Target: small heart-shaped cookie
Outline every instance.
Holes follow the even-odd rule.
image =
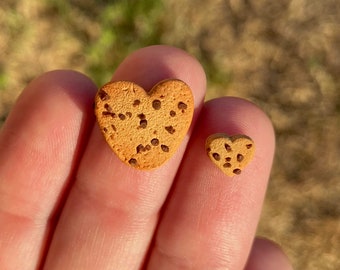
[[[213,163],[217,165],[226,175],[231,176],[237,175],[241,173],[243,168],[250,162],[253,157],[255,150],[255,146],[253,140],[247,136],[241,135],[229,136],[225,134],[221,133],[217,133],[212,135],[207,138],[206,143],[206,150],[209,157]]]
[[[188,85],[182,81],[175,79],[163,80],[157,84],[148,92],[133,82],[123,81],[110,82],[98,90],[95,99],[95,114],[100,128],[108,144],[121,160],[127,164],[139,169],[151,169],[159,166],[171,157],[176,151],[188,130],[192,120],[194,109],[194,103],[192,93]]]

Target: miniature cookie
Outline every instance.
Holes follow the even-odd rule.
[[[231,176],[237,175],[241,173],[243,168],[250,162],[254,155],[255,150],[255,146],[253,140],[247,136],[241,135],[229,136],[225,134],[221,133],[217,133],[212,135],[207,138],[206,143],[206,151],[209,157],[213,163],[217,165],[226,175]]]
[[[106,141],[112,149],[122,161],[129,165],[139,169],[151,169],[160,166],[174,154],[188,130],[192,120],[194,109],[194,103],[191,90],[187,84],[182,81],[175,79],[163,80],[157,84],[148,92],[133,82],[123,81],[110,82],[98,90],[95,99],[95,113],[97,121]]]

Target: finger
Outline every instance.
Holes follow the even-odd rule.
[[[293,270],[293,268],[287,257],[279,246],[271,241],[267,239],[261,238],[256,238],[253,244],[251,251],[245,270],[273,270],[271,269],[280,270]]]
[[[249,102],[241,99],[227,97],[209,101],[205,106],[201,114],[191,140],[176,180],[176,184],[164,210],[164,215],[157,231],[148,269],[243,269],[247,258],[258,221],[269,175],[274,151],[274,136],[271,123],[261,110]],[[204,147],[206,138],[211,134],[223,132],[230,135],[245,134],[254,140],[256,147],[254,158],[241,174],[233,177],[228,177],[213,164],[207,156]]]
[[[77,180],[71,192],[56,231],[46,265],[46,269],[111,269],[113,265],[117,269],[138,269],[143,261],[157,223],[159,211],[167,195],[188,140],[187,136],[175,156],[160,168],[149,171],[141,171],[128,167],[116,157],[106,143],[97,125],[94,128],[77,176]],[[181,50],[164,46],[154,46],[139,50],[128,57],[119,67],[113,76],[113,80],[131,80],[147,89],[159,81],[168,78],[177,78],[186,82],[192,89],[196,107],[194,119],[196,117],[204,97],[205,87],[205,76],[202,68],[196,60]]]
[[[92,113],[88,112],[96,89],[94,85],[88,78],[78,73],[69,71],[54,71],[41,76],[28,85],[21,95],[9,116],[0,134],[0,269],[36,269],[43,254],[44,247],[49,237],[49,233],[54,224],[54,219],[63,198],[63,192],[68,188],[74,167],[76,168],[81,148],[86,141],[86,131],[93,121]]]

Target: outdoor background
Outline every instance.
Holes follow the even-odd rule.
[[[294,264],[295,269],[340,269],[340,132],[340,1],[336,0],[179,0],[123,0],[119,1],[77,0],[69,1],[49,0],[0,0],[0,127],[6,117],[20,91],[34,78],[46,71],[63,68],[79,70],[90,76],[99,86],[108,81],[117,66],[131,51],[148,45],[163,43],[183,48],[198,58],[205,68],[208,78],[208,90],[207,99],[227,95],[239,96],[253,101],[261,107],[273,121],[277,136],[277,152],[258,234],[275,240],[282,246]]]

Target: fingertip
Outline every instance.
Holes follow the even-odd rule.
[[[269,270],[273,269],[280,270],[292,270],[293,268],[287,256],[283,251],[281,247],[276,243],[268,239],[262,238],[256,238],[253,244],[253,246],[250,254],[248,260],[245,270]]]
[[[206,134],[202,134],[205,138],[214,133],[225,133],[231,136],[241,134],[248,136],[254,141],[256,149],[254,159],[248,166],[245,171],[250,175],[261,176],[256,178],[258,178],[267,180],[271,169],[275,148],[275,134],[271,121],[264,111],[252,102],[241,98],[233,97],[223,97],[208,101],[203,108],[202,119],[204,119],[205,127],[203,130]]]
[[[30,117],[36,117],[40,114],[40,117],[47,116],[47,112],[51,112],[56,118],[59,114],[59,122],[71,120],[75,112],[80,112],[88,116],[92,115],[92,108],[93,98],[97,89],[93,81],[83,74],[72,70],[54,70],[45,73],[32,80],[21,93],[13,107],[5,123],[4,127],[11,129],[18,125],[21,127],[23,123],[27,124]],[[67,111],[70,110],[70,114],[67,119],[60,116]]]
[[[197,59],[181,49],[164,45],[153,45],[137,50],[126,57],[124,61],[122,62],[113,75],[112,80],[126,80],[135,82],[148,91],[158,82],[165,79],[172,78],[180,79],[189,85],[193,92],[196,105],[200,105],[204,98],[206,87],[206,76],[203,68]]]
[[[62,90],[59,92],[66,92],[71,95],[76,95],[76,97],[82,99],[83,97],[88,98],[93,98],[97,88],[93,81],[85,75],[77,71],[71,70],[52,70],[41,75],[30,82],[23,92],[24,95],[26,91],[32,93],[36,95],[35,93],[40,91],[45,92],[49,90],[56,93],[56,90]]]
[[[205,73],[201,65],[193,56],[182,50],[174,47],[162,45],[154,45],[137,50],[128,55],[118,67],[111,78],[112,81],[130,81],[136,83],[147,91],[162,80],[169,79],[178,79],[184,81],[190,88],[193,95],[195,108],[191,124],[186,135],[180,145],[174,156],[171,157],[164,165],[157,168],[157,173],[161,172],[171,178],[175,175],[177,166],[178,167],[196,120],[203,105],[206,87],[206,78]],[[90,141],[97,142],[100,146],[96,146],[94,151],[102,151],[108,147],[97,129],[96,134],[91,137]],[[129,166],[127,171],[122,169],[122,173],[125,177],[129,177],[131,171],[136,170]],[[137,171],[141,175],[145,175],[145,171]],[[113,152],[107,152],[111,155]],[[155,174],[156,170],[151,173]]]
[[[267,142],[272,149],[275,145],[275,135],[272,123],[267,114],[259,107],[254,103],[242,98],[234,97],[221,97],[206,102],[206,112],[215,116],[209,116],[211,121],[212,128],[221,129],[221,122],[228,131],[230,135],[235,134],[244,134],[244,132],[250,133],[257,138],[257,134],[261,136],[265,135]],[[218,111],[221,112],[219,116]]]

